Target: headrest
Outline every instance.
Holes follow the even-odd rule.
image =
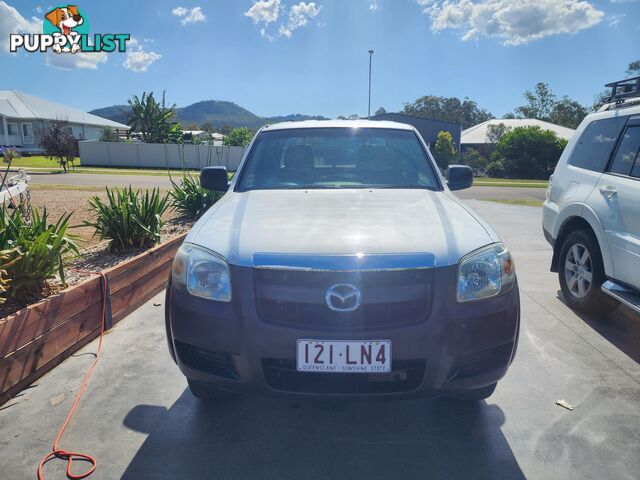
[[[311,172],[314,168],[314,162],[313,151],[310,145],[291,145],[285,150],[284,161],[284,167],[289,170]]]

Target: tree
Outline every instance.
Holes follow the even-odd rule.
[[[487,168],[489,162],[488,159],[475,149],[473,148],[466,148],[461,155],[461,162],[465,165],[477,170],[482,170]]]
[[[552,173],[559,158],[567,142],[557,136],[555,132],[544,130],[537,126],[529,126],[527,127],[517,127],[505,133],[496,146],[491,158],[495,162],[499,162],[503,164],[506,176],[513,178],[540,179],[548,179]]]
[[[516,108],[515,111],[516,116],[520,118],[530,118],[542,120],[548,120],[556,104],[556,97],[546,83],[540,82],[536,84],[534,91],[527,91],[523,94],[528,104]]]
[[[566,96],[564,96],[560,101],[556,103],[549,117],[549,119],[552,123],[574,129],[579,125],[589,112],[586,107]]]
[[[119,134],[113,129],[108,127],[104,127],[101,131],[101,133],[99,139],[100,142],[118,142],[120,141]]]
[[[249,144],[251,140],[253,135],[252,131],[245,127],[237,128],[230,131],[230,133],[225,136],[223,140],[223,145],[228,146],[240,146],[245,147]]]
[[[180,130],[178,123],[172,122],[175,112],[175,105],[166,107],[165,92],[163,92],[161,104],[155,100],[153,92],[147,93],[143,92],[142,97],[134,96],[128,100],[131,110],[128,121],[133,130],[141,133],[143,142],[148,143],[167,143],[171,141],[175,141],[176,135],[176,125],[178,125],[178,130]]]
[[[418,98],[415,102],[405,104],[403,112],[408,115],[461,124],[462,130],[494,118],[492,114],[486,110],[478,107],[477,103],[466,98],[462,100],[455,97],[441,97],[429,95]]]
[[[65,172],[67,172],[67,165],[70,164],[73,166],[74,159],[78,156],[78,140],[73,137],[68,122],[59,120],[51,122],[50,126],[39,133],[39,146],[44,150],[45,156],[55,159]]]
[[[456,158],[456,151],[453,139],[451,133],[447,131],[440,131],[437,136],[437,138],[433,153],[437,164],[442,171],[446,170],[449,164],[451,164]]]
[[[375,115],[383,115],[387,113],[386,109],[384,107],[380,107],[376,110]]]
[[[488,143],[496,145],[500,141],[504,134],[510,130],[504,123],[499,123],[497,124],[488,125],[487,132],[487,137]]]
[[[640,76],[640,60],[638,60],[629,63],[626,73],[629,76]]]

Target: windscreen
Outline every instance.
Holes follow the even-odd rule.
[[[263,132],[258,136],[239,180],[237,191],[264,189],[381,188],[409,188],[440,189],[440,185],[426,153],[414,132],[406,130],[367,128],[308,128],[278,130]]]

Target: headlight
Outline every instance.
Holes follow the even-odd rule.
[[[511,255],[502,243],[496,243],[477,250],[462,258],[459,266],[457,288],[457,302],[465,302],[493,297],[511,288],[515,281],[515,267]]]
[[[172,285],[194,296],[217,301],[227,302],[231,301],[231,293],[229,267],[225,259],[218,255],[204,248],[188,243],[184,243],[177,252],[172,267]]]

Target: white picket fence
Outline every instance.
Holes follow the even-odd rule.
[[[224,166],[230,171],[236,171],[243,157],[244,148],[237,147],[198,145],[158,144],[90,141],[79,141],[79,152],[82,166],[121,167],[152,168],[179,168],[200,169],[207,166]]]

